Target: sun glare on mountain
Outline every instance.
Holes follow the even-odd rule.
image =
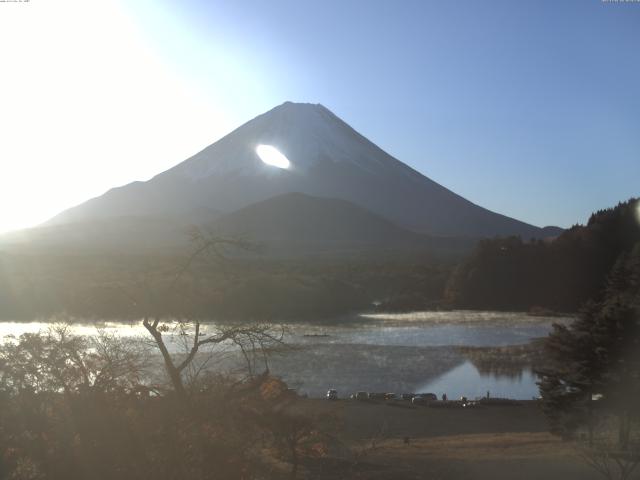
[[[282,169],[288,169],[291,164],[287,157],[274,147],[270,145],[261,144],[256,147],[256,152],[259,157],[265,164],[276,167]]]

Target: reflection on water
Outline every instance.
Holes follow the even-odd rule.
[[[509,312],[457,311],[426,311],[397,314],[388,313],[355,315],[338,319],[327,319],[321,324],[311,324],[305,323],[288,325],[289,341],[296,344],[315,343],[329,343],[375,345],[418,346],[444,346],[448,345],[493,346],[520,344],[537,337],[545,336],[554,322],[563,323],[571,319],[554,317],[532,317],[523,313]],[[73,331],[81,335],[93,335],[97,327],[116,335],[126,337],[144,336],[148,335],[140,321],[126,322],[111,321],[105,322],[73,322],[72,327]],[[48,328],[51,322],[0,322],[0,340],[11,333],[16,336],[28,332],[35,332]]]
[[[115,334],[122,337],[132,337],[148,334],[140,322],[101,322],[97,323],[73,323],[71,327],[74,334],[79,335],[95,335],[98,327],[108,333]],[[0,342],[10,335],[17,337],[25,333],[35,333],[39,331],[44,331],[53,324],[49,322],[0,322]]]
[[[330,388],[337,389],[340,399],[358,391],[407,393],[412,392],[413,387],[426,379],[438,377],[463,362],[464,358],[455,348],[445,347],[420,347],[332,344],[309,345],[304,348],[274,358],[270,363],[272,373],[281,377],[292,387],[312,397],[322,397]]]
[[[549,331],[553,322],[563,322],[569,319],[534,317],[519,313],[450,311],[446,312],[417,312],[406,314],[359,315],[320,325],[300,324],[289,325],[285,343],[301,347],[293,352],[272,360],[272,371],[313,396],[319,396],[329,388],[339,387],[343,394],[359,390],[371,390],[403,392],[433,391],[439,395],[445,391],[451,399],[464,395],[471,398],[485,395],[487,390],[494,396],[528,399],[538,394],[534,375],[526,368],[522,373],[509,371],[507,376],[481,374],[466,357],[450,346],[501,346],[525,343],[534,338],[545,336]],[[108,333],[125,338],[150,340],[149,335],[140,322],[105,322],[97,325]],[[0,322],[0,342],[8,335],[15,335],[47,329],[50,324],[41,322]],[[184,352],[182,346],[185,338],[168,333],[164,336],[171,352]],[[96,331],[96,323],[73,323],[72,332],[81,335],[93,335]]]
[[[485,396],[489,390],[491,397],[497,397],[521,399],[531,399],[539,395],[536,383],[537,377],[529,370],[524,368],[518,376],[508,375],[510,376],[484,375],[479,372],[472,362],[466,361],[461,365],[451,370],[445,374],[431,381],[416,386],[416,392],[435,392],[439,397],[445,392],[449,399],[456,399],[465,396],[471,399]]]
[[[98,331],[121,338],[129,339],[132,341],[138,341],[151,342],[152,340],[148,332],[143,326],[141,321],[137,322],[117,322],[105,322],[83,323],[74,322],[69,325],[70,330],[73,334],[83,336],[91,336],[96,335]],[[57,324],[49,322],[0,322],[0,343],[10,336],[18,337],[25,333],[35,333],[41,331],[43,332]],[[172,352],[184,352],[184,345],[186,338],[171,330],[170,330],[163,335],[168,348]],[[207,334],[207,327],[206,325],[201,328],[201,334]]]
[[[403,322],[458,323],[491,324],[505,323],[512,324],[515,322],[538,323],[546,323],[560,317],[532,316],[526,313],[518,312],[485,311],[463,310],[447,310],[445,311],[420,311],[401,313],[373,313],[361,314],[360,317],[391,322]]]
[[[545,336],[550,328],[549,324],[526,324],[509,326],[485,324],[480,325],[458,324],[447,324],[413,323],[406,325],[357,325],[346,327],[323,327],[324,337],[308,337],[300,334],[308,329],[304,327],[293,327],[291,331],[292,339],[297,343],[323,343],[402,346],[446,346],[450,345],[467,346],[502,346],[525,343],[533,338]]]
[[[295,343],[333,343],[367,345],[424,346],[502,346],[527,343],[530,339],[547,336],[552,323],[565,323],[571,319],[563,317],[533,317],[524,313],[510,312],[456,311],[430,311],[395,314],[390,313],[372,314],[363,314],[351,319],[345,319],[341,324],[327,325],[303,325],[291,326],[290,332]]]

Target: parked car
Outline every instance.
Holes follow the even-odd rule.
[[[298,393],[296,389],[292,388],[287,388],[285,394],[289,396],[296,397],[298,396]]]
[[[363,391],[359,391],[354,394],[353,397],[356,400],[366,400],[369,398],[369,394],[367,392]]]
[[[437,396],[433,393],[418,393],[411,400],[413,404],[426,404],[428,403],[437,401]]]
[[[396,394],[394,393],[385,393],[384,395],[384,399],[387,400],[394,400],[398,398]]]
[[[407,401],[411,401],[415,396],[415,394],[413,393],[403,393],[400,398],[403,400]]]
[[[329,389],[326,396],[327,400],[337,400],[338,398],[337,390],[333,389]]]
[[[385,393],[377,392],[370,392],[368,396],[369,399],[372,400],[385,400]]]

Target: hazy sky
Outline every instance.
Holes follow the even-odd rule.
[[[640,193],[640,3],[619,3],[596,0],[502,1],[347,1],[77,0],[32,0],[27,3],[0,3],[0,231],[35,224],[114,186],[148,178],[187,158],[240,124],[286,100],[321,103],[394,156],[477,204],[537,225],[584,223],[589,213]]]

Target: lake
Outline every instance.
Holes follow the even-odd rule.
[[[409,392],[423,392],[446,393],[451,398],[484,396],[488,389],[493,396],[529,399],[538,395],[535,375],[526,370],[517,376],[506,377],[481,374],[467,357],[454,347],[459,346],[501,346],[525,343],[534,338],[545,336],[554,322],[568,322],[569,318],[531,316],[521,313],[457,311],[441,312],[417,312],[401,314],[362,314],[320,324],[288,324],[285,341],[297,349],[271,358],[270,369],[293,387],[313,397],[322,396],[328,388],[336,388],[342,397],[359,390],[402,393]],[[148,334],[139,322],[106,322],[98,325],[106,332],[135,341],[148,340]],[[46,329],[50,324],[41,322],[1,322],[0,327],[0,341],[7,336]],[[237,366],[238,355],[228,351],[225,360],[217,363],[215,368],[230,370]],[[96,333],[96,324],[74,323],[71,328],[79,335],[91,335]],[[167,334],[170,350],[180,352],[183,338]]]

